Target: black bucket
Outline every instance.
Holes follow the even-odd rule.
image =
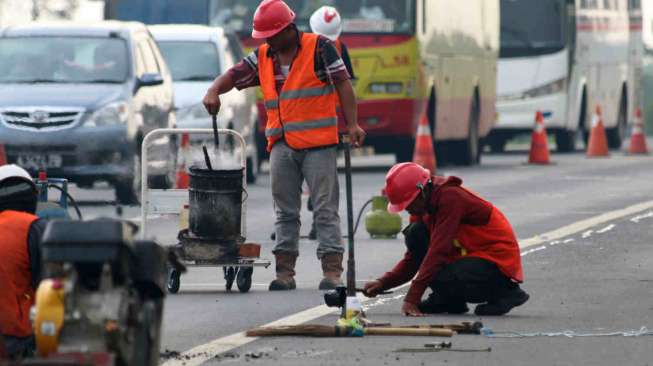
[[[235,170],[211,170],[200,168],[196,166],[190,166],[189,201],[189,231],[192,236],[199,238],[216,240],[218,242],[231,242],[241,239],[241,213],[243,198],[243,168]]]

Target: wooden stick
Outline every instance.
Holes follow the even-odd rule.
[[[373,327],[371,328],[364,328],[364,334],[367,335],[398,336],[431,336],[448,337],[452,337],[455,332],[449,329],[439,328],[404,328],[382,327]]]

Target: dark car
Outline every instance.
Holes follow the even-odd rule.
[[[145,26],[139,23],[107,21],[84,25],[72,23],[37,24],[0,29],[0,143],[5,144],[8,160],[25,168],[34,174],[44,168],[50,176],[67,178],[82,187],[91,187],[96,181],[105,180],[115,187],[116,197],[119,203],[130,204],[138,202],[141,181],[140,148],[143,137],[152,129],[174,127],[175,119],[171,76],[156,44]],[[149,183],[157,188],[168,188],[174,179],[173,142],[166,138],[156,142],[147,155],[151,161]]]

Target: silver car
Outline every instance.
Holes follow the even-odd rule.
[[[177,126],[185,128],[210,128],[212,124],[211,118],[202,104],[202,100],[207,90],[215,78],[226,71],[243,58],[243,51],[236,36],[225,32],[222,28],[197,25],[156,25],[149,27],[172,73],[177,121]],[[247,143],[247,181],[252,183],[256,180],[259,164],[255,134],[258,117],[255,92],[251,90],[239,91],[233,90],[221,96],[222,106],[218,116],[218,126],[235,130],[241,134]]]

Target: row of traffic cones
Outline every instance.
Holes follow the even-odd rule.
[[[422,113],[417,130],[413,158],[413,162],[418,164],[427,169],[433,174],[435,174],[437,166],[432,137],[426,113]],[[532,135],[528,163],[545,165],[551,163],[549,153],[547,136],[542,112],[536,111],[535,123]],[[592,119],[590,135],[588,142],[586,153],[588,157],[605,157],[609,155],[606,133],[603,122],[601,108],[597,105]],[[635,119],[633,124],[631,138],[628,151],[629,154],[648,154],[648,149],[646,143],[646,138],[643,131],[643,124],[641,116],[641,109],[638,108],[635,113]]]
[[[609,156],[609,152],[606,133],[603,122],[601,108],[597,106],[591,122],[591,129],[586,152],[587,157],[605,157]],[[538,111],[536,115],[535,127],[532,134],[531,146],[529,156],[529,164],[549,164],[549,152],[547,142],[547,135],[544,126],[544,121],[542,113]],[[629,154],[647,154],[646,138],[643,132],[643,123],[641,117],[641,110],[638,108],[635,113],[635,120],[633,126],[629,148]]]

